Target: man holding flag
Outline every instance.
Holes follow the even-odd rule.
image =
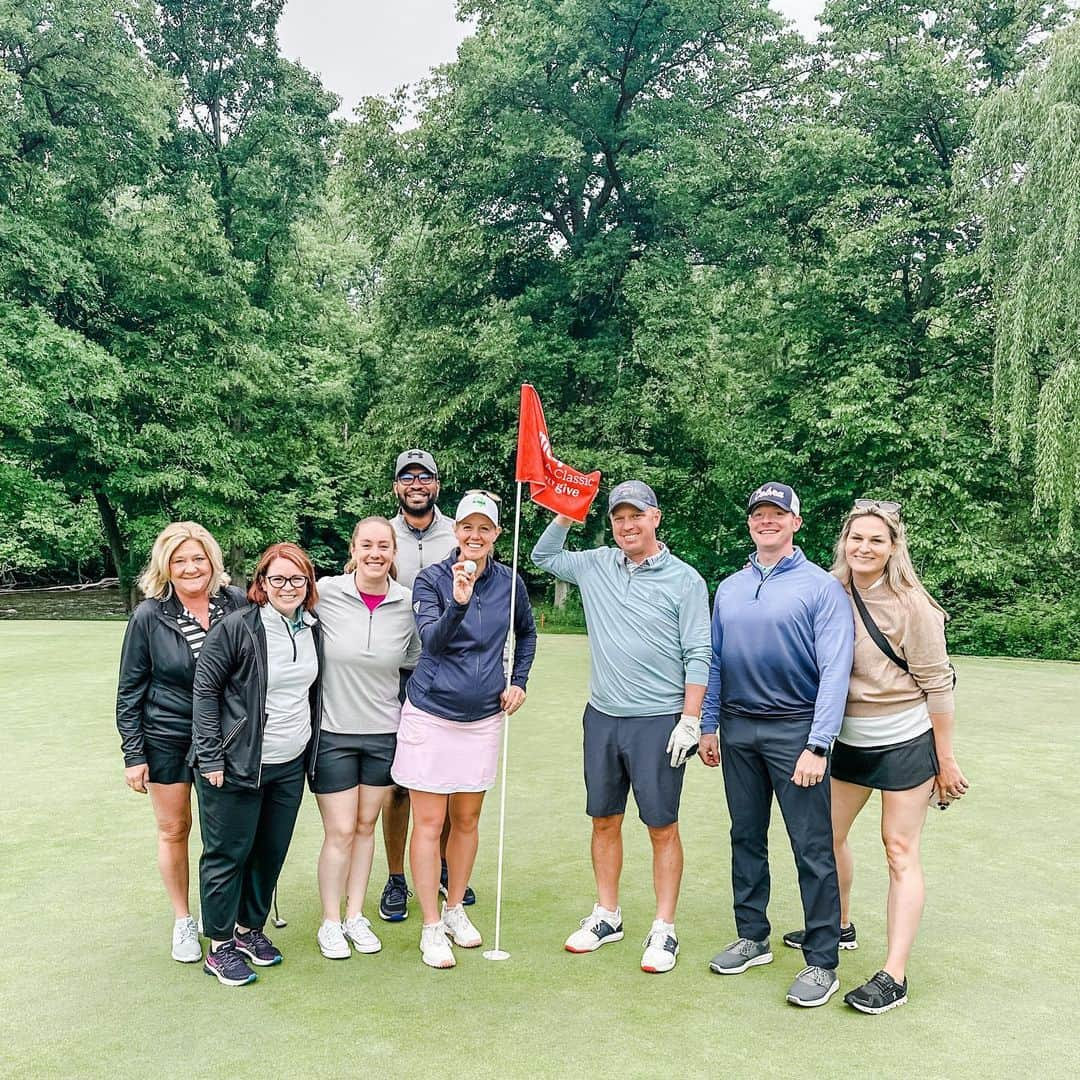
[[[683,864],[678,818],[685,763],[697,746],[711,651],[708,596],[704,581],[694,569],[674,556],[656,536],[661,514],[655,492],[642,481],[632,480],[617,485],[609,495],[609,516],[616,546],[574,552],[563,550],[572,521],[583,520],[600,477],[596,473],[587,501],[581,506],[581,483],[570,483],[574,491],[560,501],[558,472],[573,472],[552,458],[546,431],[529,431],[526,424],[525,386],[518,456],[518,480],[529,480],[533,500],[558,512],[532,551],[533,563],[580,588],[591,648],[590,696],[583,718],[587,812],[593,821],[591,851],[599,901],[564,945],[569,952],[586,953],[624,937],[618,891],[623,852],[621,831],[628,791],[632,788],[640,817],[648,829],[652,846],[656,913],[640,965],[647,973],[672,970],[679,948],[674,922]]]

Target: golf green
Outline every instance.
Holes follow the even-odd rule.
[[[3,753],[0,900],[8,959],[0,990],[0,1072],[14,1076],[518,1077],[789,1076],[929,1077],[1066,1076],[1080,1074],[1080,1054],[1070,993],[1077,967],[1078,816],[1072,781],[1080,772],[1080,665],[973,659],[959,660],[959,758],[973,786],[967,799],[945,812],[931,811],[923,839],[929,903],[910,969],[910,1004],[878,1018],[857,1014],[836,997],[824,1008],[804,1011],[784,1004],[784,992],[803,960],[778,939],[802,922],[792,858],[778,813],[774,818],[771,910],[775,963],[733,978],[711,975],[707,960],[733,938],[726,811],[719,772],[691,763],[682,802],[686,868],[678,921],[682,952],[674,972],[652,977],[639,971],[640,945],[653,915],[647,836],[630,811],[622,899],[627,938],[588,956],[568,955],[561,943],[594,901],[581,770],[580,715],[587,691],[587,641],[582,637],[542,636],[525,708],[511,722],[503,945],[513,955],[503,964],[459,948],[455,970],[430,971],[419,962],[419,909],[392,926],[373,917],[385,872],[380,846],[366,909],[383,941],[382,953],[331,963],[314,944],[319,915],[314,868],[322,831],[313,797],[306,797],[279,891],[286,928],[271,933],[287,959],[249,987],[233,990],[168,956],[172,918],[155,866],[155,832],[149,802],[125,788],[112,708],[122,624],[20,622],[0,624],[0,702],[7,732]],[[874,800],[854,829],[859,950],[840,954],[843,989],[865,980],[884,960],[885,869]],[[498,789],[489,796],[473,883],[480,898],[471,915],[489,944],[493,935]],[[200,844],[192,837],[193,878]]]

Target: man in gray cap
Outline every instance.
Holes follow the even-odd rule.
[[[590,693],[583,719],[584,766],[588,814],[592,819],[592,860],[599,898],[592,911],[565,943],[567,951],[584,954],[624,937],[618,892],[622,858],[622,825],[628,793],[631,789],[652,844],[656,916],[646,941],[641,967],[650,974],[673,969],[679,949],[674,920],[684,862],[678,820],[685,762],[699,742],[699,719],[711,656],[707,589],[701,576],[656,538],[661,515],[655,492],[643,482],[632,480],[616,485],[609,497],[609,517],[616,546],[573,552],[563,549],[572,518],[558,515],[532,550],[532,562],[580,589],[591,647]]]
[[[396,580],[410,590],[420,569],[444,560],[457,545],[453,530],[454,521],[442,513],[436,504],[440,489],[439,473],[434,457],[426,450],[415,448],[399,453],[395,464],[393,490],[399,504],[399,513],[391,520],[397,539]],[[407,918],[409,893],[404,871],[404,862],[410,810],[408,790],[395,785],[390,788],[382,813],[383,832],[388,864],[389,876],[380,901],[379,914],[385,921],[399,921]],[[470,904],[475,898],[470,889],[465,901]]]

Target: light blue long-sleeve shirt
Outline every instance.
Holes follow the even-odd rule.
[[[620,549],[607,547],[578,551],[564,550],[568,529],[552,521],[535,545],[531,557],[535,565],[580,588],[591,650],[590,703],[599,711],[615,716],[643,716],[682,712],[686,685],[707,685],[710,650],[708,595],[704,580],[696,571],[665,548],[631,572]]]
[[[753,563],[725,579],[717,589],[712,620],[712,660],[702,716],[702,733],[715,733],[724,714],[775,720],[812,720],[808,742],[826,748],[837,737],[842,723],[853,656],[854,626],[850,603],[841,582],[796,550],[765,574]]]

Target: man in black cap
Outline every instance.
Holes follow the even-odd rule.
[[[426,450],[415,448],[399,453],[395,464],[393,489],[399,505],[399,513],[390,521],[397,538],[396,581],[410,590],[420,569],[444,560],[457,545],[453,530],[454,521],[439,510],[436,501],[440,492],[439,472],[434,457]],[[404,867],[405,851],[410,811],[408,790],[395,785],[390,788],[382,813],[383,831],[389,874],[379,905],[380,917],[388,921],[400,921],[408,916],[408,890]],[[476,895],[469,889],[464,900],[466,904],[473,903]]]

